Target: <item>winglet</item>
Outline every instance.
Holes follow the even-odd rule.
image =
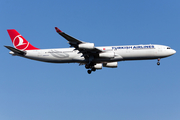
[[[57,33],[61,33],[62,32],[59,28],[55,27],[55,29]]]

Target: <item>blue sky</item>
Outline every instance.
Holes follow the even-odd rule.
[[[96,0],[87,1],[79,0],[47,0],[41,1],[7,0],[0,3],[0,13],[1,17],[0,22],[1,43],[0,82],[0,120],[50,120],[48,119],[58,120],[111,120],[180,120],[180,87],[179,64],[180,22],[180,0],[153,0],[149,1],[139,0],[110,0],[112,1]],[[14,57],[8,54],[10,52],[3,46],[12,44],[6,29],[15,29],[20,33],[34,46],[40,48],[61,48],[70,47],[66,40],[57,34],[54,29],[56,26],[70,35],[83,41],[92,42],[97,46],[145,44],[160,44],[169,46],[178,52],[174,55],[167,58],[161,59],[161,66],[156,65],[157,60],[137,61],[131,61],[119,62],[117,69],[104,68],[89,75],[84,67],[77,64],[53,64],[40,62],[18,57]]]

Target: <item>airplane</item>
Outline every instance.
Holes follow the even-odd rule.
[[[9,35],[14,46],[14,47],[9,46],[5,46],[6,48],[10,50],[10,54],[14,56],[18,56],[34,60],[53,63],[79,63],[79,65],[84,65],[87,70],[88,74],[91,74],[92,71],[96,71],[97,70],[102,69],[102,67],[114,68],[117,68],[118,64],[119,61],[134,60],[142,60],[157,59],[157,65],[160,65],[160,59],[163,58],[168,57],[176,53],[176,51],[172,49],[168,46],[154,44],[138,45],[127,45],[113,46],[109,46],[95,47],[94,43],[92,43],[81,41],[61,31],[59,28],[55,27],[56,32],[67,40],[70,45],[71,48],[67,48],[47,49],[41,49],[37,48],[32,45],[20,34],[14,29],[8,29],[7,31]]]

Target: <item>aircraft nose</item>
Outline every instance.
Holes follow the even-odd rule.
[[[176,52],[176,51],[172,49],[172,54],[175,54]]]

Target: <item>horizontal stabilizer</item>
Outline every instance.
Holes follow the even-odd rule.
[[[24,51],[22,51],[10,46],[5,46],[6,48],[12,51],[17,54],[25,56],[24,55],[27,53]]]

